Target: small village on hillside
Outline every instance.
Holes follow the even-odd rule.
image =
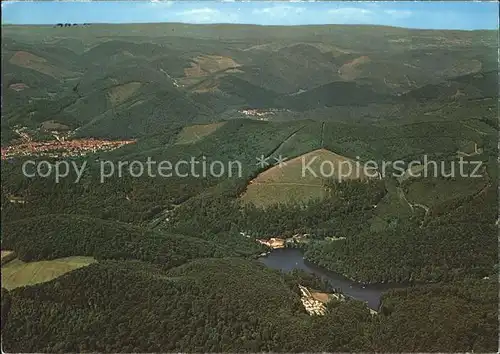
[[[60,158],[76,156],[83,156],[101,151],[110,151],[131,143],[135,143],[137,140],[107,140],[88,138],[73,139],[72,136],[75,133],[68,130],[69,128],[61,124],[51,121],[43,123],[39,131],[48,134],[54,138],[53,140],[38,141],[33,137],[38,131],[30,131],[27,127],[15,127],[14,132],[18,134],[19,138],[14,140],[14,144],[1,148],[1,159],[4,160],[15,157],[30,156]]]
[[[275,115],[280,112],[289,112],[291,111],[284,109],[280,109],[272,108],[270,109],[265,109],[267,110],[259,109],[247,109],[239,110],[238,113],[242,114],[248,117],[255,117],[259,120],[261,120],[265,121],[269,120],[268,116]]]
[[[332,293],[318,292],[301,285],[298,285],[301,293],[301,301],[307,313],[312,316],[317,315],[321,316],[326,314],[327,310],[326,305],[328,303],[332,300],[341,301],[346,301],[346,296],[339,290]],[[370,315],[375,315],[379,313],[369,307]]]
[[[4,148],[1,148],[1,159],[4,160],[10,158],[24,156],[52,157],[56,158],[76,156],[84,156],[91,153],[95,153],[101,151],[108,151],[116,149],[124,145],[134,143],[134,140],[123,140],[113,141],[93,139],[74,139],[76,140],[31,142],[8,146]]]

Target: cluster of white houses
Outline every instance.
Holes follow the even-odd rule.
[[[301,300],[303,305],[305,309],[308,313],[310,315],[324,315],[326,312],[326,307],[324,303],[318,300],[313,297],[311,292],[306,287],[299,285],[299,288],[301,292]]]

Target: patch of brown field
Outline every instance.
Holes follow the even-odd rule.
[[[329,302],[330,300],[330,298],[328,294],[327,293],[315,292],[311,292],[311,296],[316,300],[321,302],[325,304]]]
[[[23,83],[17,83],[15,84],[11,84],[9,87],[9,88],[18,92],[23,90],[29,88],[29,86]]]
[[[366,179],[371,177],[371,173],[366,174],[362,167],[358,162],[325,149],[318,149],[290,160],[283,167],[275,166],[261,173],[254,179],[250,181],[245,192],[240,197],[243,202],[265,207],[278,203],[289,204],[306,201],[312,198],[324,198],[326,191],[324,184],[325,179],[347,180],[354,179]]]
[[[69,71],[64,69],[58,68],[47,62],[47,60],[41,57],[35,55],[28,52],[22,51],[18,51],[10,58],[9,62],[15,65],[26,68],[31,69],[58,79],[65,77],[74,76],[78,74]]]
[[[212,55],[204,55],[196,57],[192,60],[190,68],[185,68],[184,71],[186,77],[201,77],[206,76],[219,71],[230,69],[234,69],[240,67],[241,65],[229,57],[220,56]]]
[[[219,123],[202,124],[185,127],[182,130],[178,135],[176,144],[189,144],[194,143],[200,140],[204,137],[210,135],[225,124],[225,122],[217,122]]]
[[[371,60],[368,56],[361,56],[341,66],[338,71],[341,77],[345,80],[353,80],[357,78],[361,73],[361,69],[363,65],[367,64],[372,61]]]
[[[116,86],[111,88],[108,92],[108,98],[113,106],[117,105],[125,101],[129,98],[142,86],[142,82],[131,82],[126,84]]]

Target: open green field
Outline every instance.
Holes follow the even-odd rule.
[[[189,144],[194,143],[200,140],[204,137],[211,134],[225,124],[225,122],[217,122],[219,123],[205,124],[200,124],[184,127],[177,137],[177,144]]]
[[[252,203],[258,206],[262,207],[280,203],[288,204],[304,202],[312,199],[323,198],[326,193],[325,180],[330,179],[341,180],[364,179],[369,177],[371,173],[366,174],[360,164],[353,160],[324,149],[318,149],[284,162],[281,166],[277,165],[263,172],[250,182],[241,198],[244,203]],[[274,162],[271,157],[270,162]]]
[[[68,257],[47,261],[30,262],[26,263],[18,259],[9,262],[4,266],[2,266],[2,287],[3,287],[9,290],[24,286],[42,283],[52,280],[64,274],[76,269],[90,265],[97,261],[91,257],[85,257],[75,256],[73,257]]]

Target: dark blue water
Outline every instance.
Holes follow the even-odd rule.
[[[404,287],[404,285],[396,284],[371,284],[365,285],[351,281],[342,275],[334,272],[329,271],[304,260],[302,251],[294,248],[274,249],[268,256],[257,259],[270,268],[277,269],[285,272],[289,272],[295,269],[299,269],[327,280],[334,288],[340,288],[343,293],[355,299],[365,301],[370,308],[377,310],[379,306],[380,298],[384,292],[392,288]]]

